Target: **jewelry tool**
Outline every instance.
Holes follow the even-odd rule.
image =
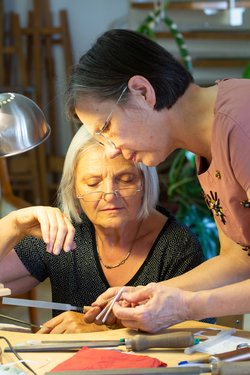
[[[173,332],[169,333],[152,335],[140,334],[130,338],[122,338],[119,340],[80,340],[74,341],[69,340],[47,341],[40,341],[34,340],[18,344],[14,347],[17,352],[62,352],[75,351],[79,350],[83,347],[100,348],[108,348],[121,346],[125,346],[127,350],[142,351],[151,348],[184,348],[193,345],[197,340],[191,332],[182,331],[178,332]],[[4,351],[9,352],[10,348],[5,348]]]
[[[111,300],[99,314],[97,315],[96,320],[100,319],[104,314],[103,320],[102,318],[102,323],[105,323],[112,309],[114,304],[120,297],[125,287],[123,286],[118,292],[112,300],[111,298]]]
[[[70,304],[51,302],[47,301],[31,300],[27,299],[15,298],[3,297],[2,302],[2,304],[31,307],[40,308],[53,309],[57,310],[70,311],[74,311],[83,312],[84,314],[84,309],[87,307],[82,307],[74,306]]]
[[[150,368],[137,368],[119,369],[97,370],[84,370],[84,375],[145,375],[149,374],[151,375],[162,374],[175,375],[177,374],[194,375],[205,373],[208,373],[212,375],[250,375],[250,362],[225,363],[221,362],[222,363],[202,364],[198,366],[186,367],[172,367]],[[64,375],[73,375],[71,374],[79,375],[83,373],[83,371],[74,371],[71,370],[63,372]],[[44,375],[63,374],[60,372],[55,371],[53,372],[49,372]]]
[[[67,370],[62,372],[54,370],[56,371],[46,373],[45,375],[53,375],[57,374],[62,375],[79,375],[84,373],[84,375],[148,375],[146,374],[154,375],[159,374],[174,375],[178,374],[193,375],[197,375],[203,373],[209,373],[210,366],[206,364],[201,367],[193,367],[181,368],[171,367],[149,368],[129,368],[102,370],[84,370],[84,372],[80,370]]]
[[[233,362],[250,360],[250,348],[248,347],[244,347],[242,348],[237,348],[236,350],[230,351],[223,353],[211,355],[209,358],[209,362],[216,362],[220,361],[227,362]]]
[[[37,325],[24,321],[23,320],[12,317],[2,314],[0,314],[0,317],[5,319],[20,323],[26,325],[30,327],[38,328],[42,328],[44,326],[40,325]]]
[[[82,306],[84,307],[73,306],[69,304],[59,303],[47,301],[42,301],[26,299],[16,298],[3,297],[2,302],[2,304],[5,304],[19,306],[31,307],[40,308],[44,308],[51,309],[69,311],[76,311],[80,312],[85,313],[90,310],[93,306]],[[98,305],[98,307],[102,307],[106,305],[112,301],[113,297],[109,299]]]
[[[209,363],[222,361],[225,362],[232,362],[245,361],[250,360],[250,348],[244,348],[238,348],[235,350],[213,355],[208,355],[194,359],[195,360],[187,360],[179,362],[180,367],[181,366],[189,366],[195,363],[199,364],[202,363]]]

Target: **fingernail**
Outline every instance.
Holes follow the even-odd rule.
[[[47,252],[51,252],[52,248],[51,244],[47,244],[46,246],[46,250]]]
[[[55,255],[59,255],[59,254],[61,250],[61,248],[59,247],[55,247],[53,252]]]

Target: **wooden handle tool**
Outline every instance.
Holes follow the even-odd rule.
[[[152,336],[140,334],[128,339],[125,339],[127,349],[135,351],[142,351],[146,349],[153,348],[182,348],[191,346],[195,344],[195,339],[192,332],[177,332],[154,335],[150,335]]]

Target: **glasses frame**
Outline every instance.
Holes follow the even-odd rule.
[[[125,188],[117,189],[113,191],[109,192],[99,191],[86,193],[86,194],[79,195],[75,196],[79,199],[83,199],[86,202],[97,202],[103,199],[105,200],[106,195],[111,195],[109,194],[115,195],[116,198],[128,198],[136,195],[137,193],[142,191],[143,190],[142,186],[139,188]],[[98,194],[96,193],[101,193],[101,195],[100,199],[89,201],[88,201],[83,198],[87,195],[92,194]],[[127,189],[134,190],[135,190],[135,194],[128,196],[124,197],[120,194],[120,190],[129,190]]]
[[[117,148],[116,147],[115,143],[111,140],[104,134],[103,134],[109,125],[110,121],[115,110],[117,106],[121,100],[125,92],[128,88],[128,86],[126,85],[118,98],[109,114],[100,130],[95,132],[95,136],[102,137],[103,140],[104,138],[104,142],[106,142],[110,147],[115,148]],[[104,146],[105,146],[105,143],[103,143],[97,139],[100,144]]]

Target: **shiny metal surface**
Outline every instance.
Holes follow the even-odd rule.
[[[50,128],[46,121],[44,114],[35,102],[23,95],[15,93],[0,93],[0,157],[15,155],[29,150],[40,144],[47,139],[50,134]]]
[[[60,303],[47,301],[33,300],[18,298],[7,298],[3,297],[2,300],[2,304],[6,304],[19,306],[23,306],[39,308],[51,309],[67,311],[76,311],[83,312],[84,307],[73,306],[70,304],[64,303]]]

